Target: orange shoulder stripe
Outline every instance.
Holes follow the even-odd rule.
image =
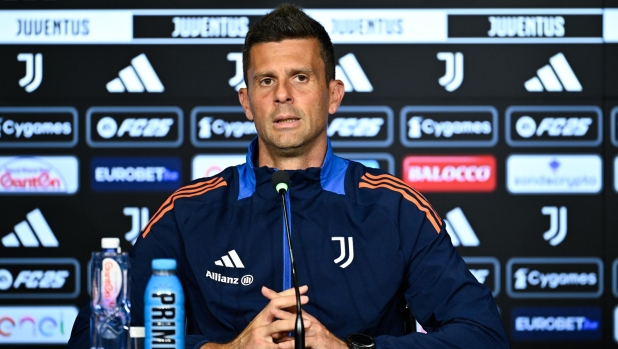
[[[413,187],[406,183],[402,180],[396,177],[389,174],[373,175],[369,173],[366,173],[365,176],[372,179],[376,179],[387,178],[399,183],[400,184],[410,189],[425,200],[427,200],[420,192]]]
[[[367,173],[360,179],[363,179],[371,184],[383,183],[406,190],[416,197],[424,206],[429,208],[433,213],[437,220],[442,226],[441,218],[432,206],[422,194],[415,189],[404,182],[393,176],[389,175],[383,175],[375,176]]]
[[[193,191],[201,190],[199,189],[206,186],[219,181],[223,179],[221,177],[217,177],[210,180],[203,182],[196,183],[182,187],[176,190],[173,194],[169,196],[166,200],[152,217],[156,217],[162,209],[171,203],[175,195],[178,195],[182,193],[195,192]]]
[[[180,198],[194,197],[223,186],[227,186],[227,184],[220,176],[210,181],[199,183],[199,186],[193,185],[179,189],[167,199],[147,224],[142,233],[142,237],[145,238],[150,231],[153,225],[157,222],[168,212],[173,209],[175,201]],[[182,190],[191,186],[192,189]]]
[[[359,182],[359,188],[363,188],[374,189],[383,188],[388,189],[392,191],[400,193],[405,199],[411,202],[416,205],[418,209],[424,212],[426,217],[430,222],[438,234],[440,232],[440,226],[434,217],[429,210],[418,202],[415,197],[410,196],[407,192],[401,189],[393,187],[387,184],[382,183],[375,185],[365,182]]]

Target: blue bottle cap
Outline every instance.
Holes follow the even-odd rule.
[[[152,262],[152,269],[155,270],[176,270],[177,264],[176,260],[174,259],[153,259]]]

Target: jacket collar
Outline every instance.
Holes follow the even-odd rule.
[[[295,178],[318,176],[322,189],[336,194],[345,195],[344,182],[349,160],[341,158],[333,154],[330,139],[327,139],[327,151],[321,168],[310,168],[305,170],[291,171],[295,173],[291,176],[293,182]],[[246,157],[246,163],[237,166],[239,177],[239,187],[238,200],[249,197],[255,192],[256,186],[256,175],[261,176],[275,171],[278,169],[256,168],[258,144],[256,137],[249,145]],[[293,189],[295,183],[291,184]]]

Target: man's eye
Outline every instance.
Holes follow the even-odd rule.
[[[261,82],[262,85],[268,85],[272,84],[273,80],[272,82],[272,79],[268,78],[264,79]]]
[[[308,77],[303,75],[300,75],[296,76],[296,79],[301,82],[307,81],[308,79]]]

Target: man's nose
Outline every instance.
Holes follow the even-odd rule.
[[[292,93],[291,92],[292,87],[289,81],[288,81],[284,79],[284,80],[279,83],[275,91],[275,103],[289,103],[293,102]]]

